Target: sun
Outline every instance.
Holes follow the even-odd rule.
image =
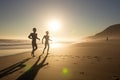
[[[60,29],[60,25],[61,26],[59,21],[57,20],[51,20],[48,24],[50,30],[53,31],[58,31]]]

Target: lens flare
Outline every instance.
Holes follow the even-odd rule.
[[[68,68],[64,68],[63,67],[62,72],[63,77],[70,78],[71,76],[70,70]]]
[[[68,69],[66,68],[64,68],[62,72],[64,73],[62,74],[66,74],[64,75],[68,74]]]

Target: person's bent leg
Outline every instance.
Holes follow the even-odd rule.
[[[32,54],[33,57],[35,57],[34,52],[36,49],[36,43],[34,41],[32,44],[33,49]]]
[[[34,51],[37,50],[38,46],[37,48],[37,44],[35,44],[35,47]]]
[[[49,53],[49,47],[50,47],[48,42],[48,46],[47,53]]]
[[[45,42],[45,46],[42,53],[43,55],[46,48],[47,44]]]
[[[33,57],[35,57],[34,53],[37,49],[37,44],[34,44],[33,55]]]
[[[34,54],[34,45],[32,43],[32,49],[31,56],[35,55]]]

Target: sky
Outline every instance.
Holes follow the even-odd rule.
[[[79,40],[78,41],[82,38],[93,35],[105,29],[109,26],[111,25],[120,23],[120,0],[0,0],[0,39],[4,38],[13,39],[28,39],[28,35],[32,32],[32,28],[36,26],[37,30],[38,37],[42,38],[45,34],[45,31],[49,30],[51,38],[57,40],[75,41]],[[49,23],[53,20],[57,20],[59,23],[59,29],[55,31],[50,30],[48,23]]]

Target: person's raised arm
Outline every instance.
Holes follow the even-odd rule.
[[[44,35],[42,39],[42,43],[43,45],[43,40],[45,37]]]
[[[33,39],[31,37],[31,33],[28,37],[29,39]]]

